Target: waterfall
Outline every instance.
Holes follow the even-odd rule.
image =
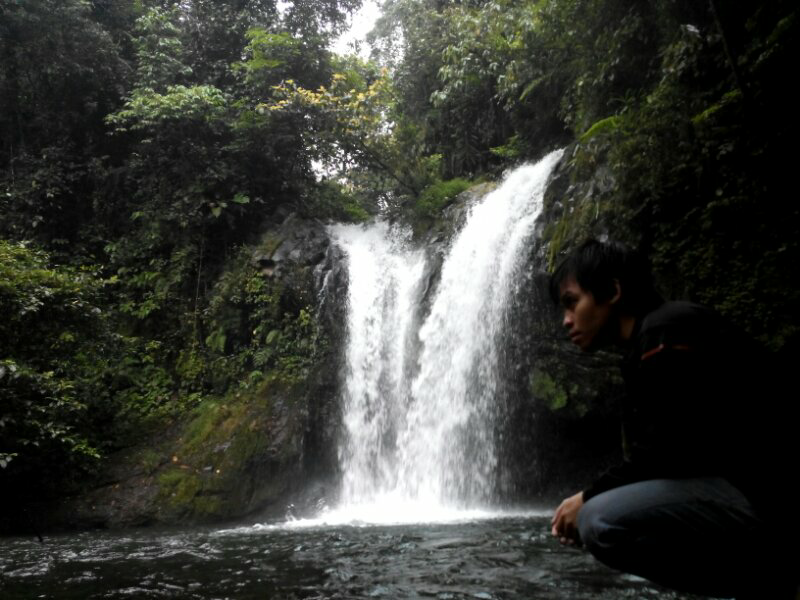
[[[563,152],[555,151],[536,164],[517,168],[495,189],[470,208],[464,226],[453,239],[443,259],[440,281],[426,311],[421,299],[425,290],[426,254],[410,245],[409,233],[380,221],[368,226],[338,225],[331,228],[332,238],[348,257],[348,286],[346,369],[343,388],[344,433],[339,456],[343,477],[340,506],[351,508],[364,519],[397,518],[410,514],[425,519],[438,510],[488,507],[494,502],[498,467],[497,437],[502,433],[503,383],[499,375],[502,338],[508,324],[509,304],[527,256],[526,250],[541,206],[548,176]]]
[[[344,439],[340,449],[340,462],[343,468],[342,498],[348,503],[374,498],[381,491],[393,489],[397,485],[398,461],[397,439],[399,430],[405,427],[405,418],[410,395],[409,372],[413,358],[412,337],[416,332],[418,302],[425,261],[424,252],[409,249],[407,232],[391,228],[385,223],[379,222],[366,229],[356,226],[339,226],[332,228],[333,239],[347,252],[349,280],[347,305],[348,323],[346,358],[347,372],[344,385]]]

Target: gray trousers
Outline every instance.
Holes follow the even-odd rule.
[[[591,498],[581,509],[578,520],[581,541],[596,558],[610,567],[641,576],[661,584],[684,592],[723,597],[794,598],[794,586],[788,581],[796,576],[787,572],[786,542],[794,544],[797,540],[780,540],[756,514],[747,499],[723,478],[674,479],[648,480],[613,489]]]

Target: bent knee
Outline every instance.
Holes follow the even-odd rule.
[[[637,542],[638,533],[625,526],[624,521],[610,503],[606,502],[604,498],[596,497],[591,499],[582,507],[578,517],[578,529],[581,541],[588,550],[599,560],[612,567],[618,567],[627,561]]]
[[[581,541],[587,548],[591,550],[595,547],[607,544],[609,525],[606,512],[601,502],[595,502],[595,498],[592,498],[583,505],[578,516],[578,529]]]

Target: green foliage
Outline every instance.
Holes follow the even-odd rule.
[[[273,85],[278,82],[289,72],[289,67],[302,56],[302,41],[286,33],[270,33],[263,29],[254,28],[247,32],[247,36],[250,42],[246,49],[251,59],[241,64],[247,74],[250,83],[256,82],[260,78],[268,74]]]
[[[122,110],[109,116],[107,120],[109,124],[115,125],[118,132],[124,132],[128,130],[153,130],[166,125],[169,120],[193,121],[211,121],[224,115],[226,104],[226,100],[222,92],[213,86],[203,85],[188,87],[181,85],[169,85],[163,93],[158,93],[149,88],[136,89],[133,95]]]
[[[253,248],[245,248],[215,286],[204,321],[204,327],[211,332],[206,339],[211,381],[215,389],[222,391],[236,385],[246,388],[259,384],[265,379],[276,379],[289,382],[303,379],[325,345],[315,318],[313,307],[304,303],[307,299],[287,285],[287,280],[279,280],[263,271],[251,260]],[[299,266],[290,278],[295,277],[302,279],[308,275]],[[279,245],[280,241],[266,239],[266,251]]]
[[[461,178],[457,178],[450,180],[437,182],[427,187],[418,198],[415,206],[415,210],[418,216],[429,217],[433,217],[439,215],[443,209],[459,194],[469,188],[471,184],[468,180]]]
[[[165,85],[179,83],[192,75],[192,69],[184,63],[184,50],[181,38],[181,31],[178,22],[181,17],[180,7],[174,6],[170,10],[154,6],[137,19],[135,28],[137,53],[137,85],[144,89],[162,90]]]
[[[692,117],[692,124],[696,127],[701,127],[713,121],[720,111],[726,110],[731,105],[736,105],[742,101],[741,91],[737,90],[732,90],[724,94],[720,102],[716,103],[705,109],[700,113]]]
[[[346,26],[346,16],[357,10],[361,4],[361,0],[295,0],[285,7],[283,18],[283,24],[288,31],[301,37],[319,37],[322,42],[326,42],[343,31]]]
[[[114,346],[105,327],[105,320],[97,304],[100,299],[101,283],[89,269],[51,268],[47,254],[22,245],[0,240],[0,310],[4,317],[0,326],[0,456],[3,468],[11,471],[11,477],[22,481],[38,468],[57,473],[69,466],[85,467],[100,455],[98,437],[91,429],[91,409],[105,411],[102,402],[108,398],[103,386],[103,373],[108,367],[108,358],[103,354]]]
[[[577,384],[569,382],[563,368],[552,361],[547,361],[543,367],[534,369],[530,374],[529,378],[531,395],[546,406],[552,412],[569,411],[573,417],[581,418],[589,412],[589,406],[585,401],[577,401],[573,398],[579,397],[579,388]]]
[[[615,130],[619,126],[620,120],[620,116],[613,116],[602,119],[594,123],[580,138],[580,142],[587,142],[595,136],[602,134],[606,134]]]
[[[777,351],[798,335],[800,327],[790,315],[799,295],[785,284],[791,258],[800,256],[800,246],[793,242],[799,214],[793,206],[777,200],[785,192],[790,167],[780,149],[780,139],[792,136],[771,93],[779,89],[776,75],[761,67],[762,58],[776,53],[787,40],[787,31],[778,26],[779,38],[755,39],[740,61],[747,83],[746,95],[726,76],[730,73],[723,59],[722,39],[713,37],[703,38],[686,31],[665,50],[663,68],[665,75],[643,103],[630,113],[625,122],[626,139],[613,156],[620,173],[623,217],[646,224],[645,244],[651,244],[653,260],[667,287],[714,306]],[[694,277],[680,284],[681,275],[690,269]]]
[[[393,90],[386,70],[381,71],[352,57],[337,64],[342,69],[333,73],[329,83],[310,91],[291,78],[273,88],[273,102],[260,107],[281,118],[293,118],[302,115],[314,131],[319,160],[330,169],[351,170],[362,166],[382,170],[407,191],[414,192],[419,188],[414,176],[414,158],[403,154],[403,145],[398,142],[396,132],[403,133],[403,128],[396,130],[386,125],[387,107],[391,105]]]
[[[474,31],[472,4],[441,3],[424,0],[395,0],[384,4],[384,12],[373,35],[381,56],[392,66],[392,81],[396,96],[396,111],[393,117],[416,134],[417,155],[441,155],[443,159],[438,177],[451,178],[485,169],[494,159],[488,148],[499,145],[512,134],[506,127],[506,117],[493,97],[494,85],[491,75],[481,71],[483,66],[496,60],[482,48],[473,50],[471,43],[483,39],[481,33]]]
[[[356,222],[363,222],[369,219],[370,216],[363,207],[356,203],[348,203],[343,206],[343,210],[345,214],[345,218],[341,220],[346,220]]]
[[[622,17],[617,30],[604,38],[604,68],[590,67],[592,102],[575,93],[571,98],[576,123],[588,123],[591,116],[603,117],[588,129],[571,155],[570,197],[561,199],[564,204],[558,223],[544,233],[550,240],[551,257],[588,234],[606,234],[639,246],[651,256],[662,288],[668,296],[693,299],[714,307],[776,351],[786,351],[796,343],[800,326],[793,316],[799,293],[786,284],[791,262],[800,257],[800,247],[793,242],[799,214],[794,204],[783,202],[792,169],[783,148],[791,144],[798,131],[786,118],[793,112],[780,89],[780,64],[787,65],[794,46],[795,8],[779,4],[768,7],[724,8],[714,15],[705,8],[687,12],[678,7]],[[628,62],[627,70],[638,64],[646,76],[629,82],[613,105],[607,68]],[[649,21],[655,24],[643,38],[642,55],[632,57],[634,33]],[[610,170],[612,185],[597,185],[601,174]]]
[[[0,236],[21,240],[30,240],[75,262],[95,262],[91,255],[96,248],[89,223],[93,212],[93,204],[108,180],[108,159],[115,151],[104,131],[104,115],[118,106],[127,84],[129,49],[123,41],[134,17],[128,2],[91,4],[80,0],[33,0],[24,2],[4,2],[0,8],[0,161]]]
[[[519,135],[514,135],[503,145],[495,147],[489,149],[492,154],[502,159],[508,163],[516,161],[525,157],[528,149],[526,144],[522,140]]]
[[[495,156],[502,156],[501,152],[490,150],[501,147],[502,141],[512,136],[511,114],[504,108],[503,90],[508,90],[514,77],[513,56],[518,48],[518,36],[522,28],[531,25],[532,14],[536,11],[532,4],[499,1],[482,3],[475,7],[464,5],[449,11],[447,45],[442,52],[442,64],[438,71],[441,87],[431,93],[431,101],[446,117],[442,152],[450,165],[452,173],[456,174],[487,170]]]
[[[551,411],[556,411],[563,408],[567,405],[568,397],[566,391],[557,386],[555,382],[547,373],[539,371],[534,371],[532,378],[531,391],[534,397],[545,402],[548,407]]]
[[[273,86],[288,78],[312,89],[329,80],[332,70],[326,41],[357,1],[296,2],[280,15],[272,0],[159,2],[101,2],[35,0],[0,5],[0,233],[4,239],[38,243],[48,254],[11,242],[2,241],[2,309],[9,314],[0,328],[3,406],[0,410],[0,461],[4,489],[15,481],[26,489],[48,481],[53,488],[92,463],[94,458],[187,413],[214,389],[250,385],[267,377],[299,378],[313,359],[315,327],[308,300],[294,297],[276,282],[261,290],[254,274],[240,303],[233,288],[229,304],[215,295],[225,287],[221,272],[236,261],[239,247],[254,242],[278,206],[296,203],[295,209],[364,218],[370,202],[346,188],[318,183],[310,162],[319,157],[300,112],[285,119],[258,111],[258,105],[272,100]],[[257,324],[266,328],[251,341]]]
[[[225,42],[228,58],[226,75],[218,62],[214,68],[214,81],[228,84],[225,89],[196,78],[207,72],[207,65],[195,63],[192,54],[203,50],[194,46],[181,12],[154,10],[139,19],[140,52],[138,78],[124,107],[106,118],[118,138],[134,141],[126,167],[127,186],[133,199],[128,219],[120,220],[121,239],[105,246],[118,288],[119,306],[128,333],[144,340],[157,341],[162,349],[150,361],[150,352],[132,353],[131,362],[147,371],[153,384],[144,389],[137,385],[124,404],[141,407],[144,415],[168,415],[233,375],[229,369],[214,373],[212,365],[238,363],[237,374],[250,359],[243,357],[229,358],[226,353],[237,350],[242,331],[227,332],[224,325],[206,321],[209,297],[226,259],[236,254],[235,247],[254,236],[272,208],[289,198],[304,197],[316,184],[308,175],[311,154],[302,140],[304,134],[291,120],[281,121],[254,109],[261,93],[273,94],[269,86],[296,72],[303,81],[314,81],[328,66],[318,40],[298,37],[288,32],[267,33],[246,15],[225,13],[240,33],[238,48],[232,39]],[[168,40],[161,49],[186,67],[157,72],[147,67],[151,37]],[[193,28],[213,27],[209,22],[196,21],[209,6],[195,2],[190,16]]]

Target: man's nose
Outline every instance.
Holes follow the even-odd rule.
[[[563,326],[568,329],[572,327],[573,323],[573,316],[570,311],[565,311],[564,316],[562,323]]]

